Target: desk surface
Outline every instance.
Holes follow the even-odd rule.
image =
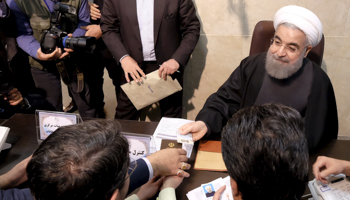
[[[36,138],[35,117],[34,115],[16,114],[2,125],[11,128],[7,141],[7,143],[12,144],[12,148],[8,150],[5,150],[0,153],[0,175],[6,172],[19,162],[32,154],[38,146],[38,143]],[[218,172],[202,171],[192,169],[188,170],[191,176],[183,181],[176,191],[178,200],[187,200],[186,193],[198,187],[203,183],[210,182],[217,178],[229,176],[224,172]],[[334,140],[317,152],[310,155],[309,164],[309,180],[313,180],[312,165],[316,160],[318,155],[330,156],[339,159],[350,160],[350,141],[340,140]],[[154,122],[142,122],[123,120],[118,120],[121,124],[123,132],[148,134],[152,135],[157,127],[158,123]],[[198,144],[194,148],[189,162],[193,167],[198,145]],[[310,193],[307,188],[305,194]]]

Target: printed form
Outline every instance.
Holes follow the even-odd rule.
[[[177,118],[171,118],[163,117],[160,121],[153,135],[152,141],[153,139],[154,141],[150,143],[155,145],[156,151],[158,151],[161,149],[161,145],[162,139],[173,140],[177,141],[178,137],[178,129],[183,125],[194,121],[185,119]],[[183,149],[187,151],[187,157],[190,158],[192,152],[193,146],[193,144],[182,143],[182,149]]]

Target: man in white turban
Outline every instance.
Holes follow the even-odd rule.
[[[337,111],[334,93],[332,85],[326,73],[316,64],[312,62],[306,57],[312,48],[318,44],[322,38],[322,24],[316,15],[309,10],[298,6],[287,6],[280,9],[276,14],[274,20],[275,35],[271,40],[271,45],[268,52],[257,54],[245,58],[219,90],[208,98],[203,108],[196,117],[196,122],[190,123],[185,125],[180,128],[181,134],[192,133],[194,141],[198,140],[205,136],[216,135],[221,133],[222,129],[233,114],[242,108],[256,105],[260,105],[273,102],[283,104],[299,111],[305,122],[305,132],[309,149],[311,150],[324,144],[332,139],[336,139],[338,134],[338,124]]]

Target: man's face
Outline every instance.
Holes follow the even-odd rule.
[[[209,186],[207,186],[206,189],[208,193],[211,193],[212,191],[211,187]]]
[[[289,77],[299,70],[302,65],[303,59],[311,49],[311,46],[306,46],[307,40],[306,35],[301,31],[297,29],[293,29],[280,25],[277,29],[275,33],[274,39],[270,47],[266,57],[266,70],[269,75],[275,78],[280,79],[284,79]]]

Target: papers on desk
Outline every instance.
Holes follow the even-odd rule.
[[[0,126],[0,151],[11,147],[11,145],[6,143],[5,142],[7,138],[8,134],[10,130],[10,128],[2,126]]]
[[[178,129],[183,125],[194,121],[184,119],[176,118],[171,118],[163,117],[160,121],[153,135],[152,141],[153,140],[155,141],[150,144],[154,144],[157,151],[161,150],[162,139],[169,140],[174,140],[178,141]],[[193,146],[193,144],[182,143],[182,149],[186,150],[187,152],[187,157],[190,158],[192,152]],[[186,138],[188,141],[190,138],[189,133]]]
[[[225,178],[221,178],[221,177],[211,182],[204,184],[203,184],[199,187],[187,193],[186,195],[189,200],[211,200],[213,197],[216,191],[223,186],[226,185],[226,189],[221,193],[220,200],[233,200],[232,192],[230,182],[230,177],[228,176]]]

